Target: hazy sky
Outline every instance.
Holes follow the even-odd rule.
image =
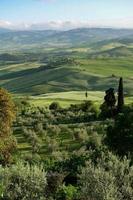
[[[133,0],[0,0],[0,26],[14,26],[23,27],[21,26],[27,27],[32,25],[30,24],[34,24],[33,27],[41,25],[46,26],[51,26],[59,28],[65,26],[90,26],[103,26],[126,27],[133,27]]]

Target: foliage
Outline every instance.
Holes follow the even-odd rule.
[[[105,140],[105,144],[107,144],[109,148],[113,150],[118,153],[118,154],[123,155],[130,153],[133,153],[133,107],[126,107],[122,110],[124,111],[118,115],[115,120],[114,125],[112,125],[108,126],[107,131],[107,132],[104,142]]]
[[[106,92],[106,94],[104,98],[104,102],[101,106],[100,108],[101,110],[101,116],[105,118],[107,118],[114,117],[116,110],[115,106],[116,102],[116,100],[114,92],[114,88],[109,88],[111,89],[106,90],[105,94]]]
[[[23,127],[23,130],[22,130],[25,137],[28,142],[29,140],[30,145],[31,143],[32,149],[32,153],[36,153],[39,152],[40,148],[40,143],[39,139],[37,135],[33,130],[29,129]]]
[[[12,153],[16,146],[16,141],[14,137],[12,136],[11,132],[11,128],[13,121],[15,118],[15,107],[13,101],[12,101],[9,93],[4,89],[0,88],[0,161],[2,164],[6,164],[10,161],[11,157],[11,153]]]
[[[133,167],[130,166],[130,160],[126,159],[126,158],[121,161],[120,159],[115,156],[110,153],[109,153],[107,158],[107,156],[103,154],[102,158],[98,160],[97,165],[96,165],[91,161],[88,162],[85,168],[82,169],[82,172],[80,176],[81,194],[81,199],[90,200],[90,199],[97,200],[104,200],[102,199],[111,200],[120,200],[124,199],[127,200],[131,200],[133,196],[133,181],[132,183],[133,177]]]
[[[73,131],[73,133],[75,140],[80,141],[78,142],[82,142],[83,140],[83,142],[87,140],[88,139],[88,135],[86,130],[84,129],[79,128],[75,128]]]
[[[30,199],[35,200],[43,200],[47,199],[45,197],[46,177],[46,173],[45,173],[43,168],[41,167],[35,166],[31,166],[27,164],[26,165],[21,162],[20,162],[15,165],[9,167],[5,167],[5,168],[0,167],[0,175],[2,184],[3,192],[3,199],[21,200],[23,199],[28,200]]]
[[[74,200],[78,198],[78,192],[77,188],[71,185],[65,186],[66,185],[62,185],[61,188],[60,186],[56,194],[56,200]]]
[[[64,175],[65,174],[56,172],[50,171],[47,173],[47,188],[46,186],[47,197],[56,197],[57,190],[61,187],[63,182],[64,176]]]
[[[123,84],[123,78],[121,77],[119,81],[118,94],[118,107],[117,105],[118,112],[121,112],[124,105],[124,97]]]
[[[60,106],[58,102],[55,102],[51,103],[51,105],[49,107],[50,110],[57,110],[61,107]]]
[[[15,118],[15,106],[12,100],[11,99],[10,94],[4,89],[0,88],[0,134],[1,136],[6,134],[7,136],[10,132],[10,129],[13,121]]]
[[[96,149],[100,147],[101,143],[101,139],[99,135],[95,132],[93,132],[91,136],[90,136],[86,142],[86,146],[88,150],[91,149],[95,150]]]
[[[37,38],[34,31],[29,33],[7,33],[1,35],[11,45],[18,48],[18,44],[17,40],[20,40],[21,48],[27,49],[26,40],[30,43],[30,51],[3,53],[0,56],[1,80],[0,84],[12,91],[16,100],[17,109],[17,118],[13,125],[13,132],[18,142],[18,147],[12,160],[13,162],[9,163],[11,155],[16,146],[16,142],[11,133],[11,128],[15,115],[15,109],[9,94],[5,90],[0,89],[0,163],[9,167],[0,166],[0,191],[1,199],[6,200],[42,200],[46,199],[51,200],[75,200],[79,199],[86,200],[133,200],[133,171],[132,162],[122,156],[129,153],[133,158],[133,112],[132,108],[127,108],[123,106],[123,83],[121,78],[119,84],[118,109],[117,111],[115,94],[113,89],[118,81],[118,76],[123,76],[125,80],[125,89],[128,101],[132,101],[132,92],[133,84],[132,77],[133,49],[129,47],[129,40],[124,40],[103,41],[107,35],[112,38],[118,34],[125,34],[120,31],[110,30],[110,34],[106,31],[100,30],[83,29],[85,30],[77,30],[59,33],[54,31],[42,32],[38,32]],[[101,118],[98,118],[99,112],[98,107],[103,97],[103,92],[101,92],[106,90],[107,84],[110,89],[106,91],[105,100],[101,107]],[[44,41],[41,46],[45,43],[51,48],[40,48],[38,45],[42,39]],[[108,152],[108,148],[121,156],[121,160],[117,157]],[[60,37],[63,37],[59,47],[55,48],[55,42],[59,41]],[[125,47],[115,47],[118,41],[121,46],[123,42]],[[29,97],[23,97],[17,94],[34,95]],[[54,48],[52,48],[50,40],[53,36],[53,40]],[[81,48],[74,45],[84,43]],[[91,44],[84,42],[91,38]],[[18,162],[19,159],[23,159],[24,163]],[[10,46],[1,45],[4,49]],[[14,44],[12,42],[9,38],[14,38]],[[106,146],[100,141],[104,139]],[[76,194],[81,193],[80,199]],[[119,109],[119,116],[115,115]],[[47,175],[43,170],[47,168]],[[106,118],[113,118],[109,120],[103,120]],[[100,41],[94,44],[95,40]],[[66,48],[61,47],[66,44]]]

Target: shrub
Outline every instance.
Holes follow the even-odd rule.
[[[51,156],[53,156],[51,157],[57,161],[61,161],[67,158],[68,158],[68,152],[66,151],[62,151],[64,150],[60,151],[59,150],[57,151],[53,151]]]
[[[29,153],[25,154],[21,156],[22,160],[23,160],[29,163],[30,165],[35,164],[40,164],[42,160],[40,155],[38,154]]]
[[[3,195],[4,199],[9,199],[16,200],[20,199],[30,200],[28,199],[37,200],[46,200],[45,195],[46,179],[46,175],[43,168],[42,167],[26,165],[25,165],[21,162],[16,165],[14,165],[8,168],[9,167],[3,168],[1,166],[0,171],[0,175],[2,180],[3,190]]]
[[[99,147],[100,147],[101,143],[101,139],[99,135],[95,132],[89,137],[89,138],[87,142],[86,143],[87,148],[88,150],[91,149],[95,149]]]
[[[96,160],[94,164],[91,159],[87,164],[86,167],[82,168],[82,172],[80,176],[81,194],[81,198],[87,200],[93,199],[94,200],[104,200],[102,199],[111,200],[124,200],[122,199],[128,200],[132,200],[133,198],[133,167],[129,164],[131,164],[129,159],[125,158],[122,160],[108,152],[104,153],[102,153],[100,158]]]
[[[78,195],[78,191],[77,188],[71,185],[65,186],[66,185],[62,185],[58,190],[56,196],[56,200],[73,200],[77,199]]]
[[[32,148],[32,152],[35,153],[39,152],[40,148],[41,148],[40,141],[37,135],[33,130],[25,128],[24,126],[22,129],[24,135],[30,144],[31,144]]]
[[[49,153],[50,152],[51,153],[58,150],[59,146],[57,141],[54,139],[49,138],[51,137],[47,137],[46,140],[47,145]]]
[[[82,185],[81,188],[81,193],[82,199],[87,200],[93,199],[94,200],[104,200],[102,199],[111,200],[117,200],[116,195],[117,190],[116,190],[114,177],[113,177],[111,173],[107,172],[102,168],[95,168],[92,163],[88,163],[87,167],[82,170],[81,179],[81,181],[80,179]]]
[[[79,129],[75,128],[74,131],[74,136],[77,141],[82,141],[83,142],[87,140],[88,139],[88,135],[86,129],[81,128],[83,129],[77,128]]]
[[[42,134],[43,130],[43,124],[39,122],[38,121],[35,125],[34,123],[34,131],[40,133],[38,134]]]
[[[46,129],[49,134],[58,135],[61,131],[60,127],[55,125],[47,125]]]
[[[47,185],[46,189],[47,193],[47,197],[53,196],[54,198],[56,195],[56,193],[58,189],[62,184],[64,178],[64,174],[56,172],[54,172],[50,171],[47,175]]]
[[[82,111],[84,112],[88,112],[97,113],[98,111],[97,107],[96,107],[92,101],[85,101],[85,102],[80,105],[82,106],[80,106]]]
[[[49,109],[52,110],[57,110],[61,107],[60,106],[58,102],[54,102],[50,104]]]

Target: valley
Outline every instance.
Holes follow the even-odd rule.
[[[133,78],[133,69],[132,65],[133,61],[133,51],[131,38],[132,30],[93,29],[77,29],[69,31],[63,32],[50,31],[26,32],[12,32],[0,33],[0,39],[1,45],[0,52],[0,85],[14,94],[23,95],[39,95],[47,93],[59,92],[82,91],[86,90],[91,91],[100,91],[104,92],[108,87],[113,87],[117,90],[116,86],[120,76],[124,77],[125,93],[126,96],[132,96]],[[9,42],[14,40],[13,44],[17,43],[17,49],[15,50]],[[47,44],[51,41],[50,45],[43,44],[42,40],[46,40]],[[27,43],[31,40],[32,45],[36,43],[34,47]],[[10,44],[10,48],[4,50],[4,48]],[[28,46],[23,49],[24,43]],[[54,42],[59,40],[61,42]],[[63,44],[61,48],[60,44]],[[106,37],[106,40],[103,38]]]
[[[14,200],[19,199],[32,200],[88,200],[92,199],[97,200],[120,200],[125,199],[132,200],[133,189],[132,185],[133,173],[132,167],[133,157],[133,75],[133,29],[123,29],[90,28],[83,28],[66,31],[36,31],[32,30],[28,31],[16,31],[5,29],[0,29],[0,135],[1,138],[0,143],[0,173],[1,177],[0,186],[0,199]],[[129,186],[127,191],[127,181]],[[101,186],[103,190],[101,193]]]

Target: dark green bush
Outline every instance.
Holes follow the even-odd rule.
[[[62,185],[58,190],[56,194],[56,200],[74,200],[78,199],[78,192],[77,188],[71,185],[65,186],[66,185]]]
[[[60,106],[58,102],[54,102],[50,104],[49,109],[52,110],[57,110],[61,107]]]

